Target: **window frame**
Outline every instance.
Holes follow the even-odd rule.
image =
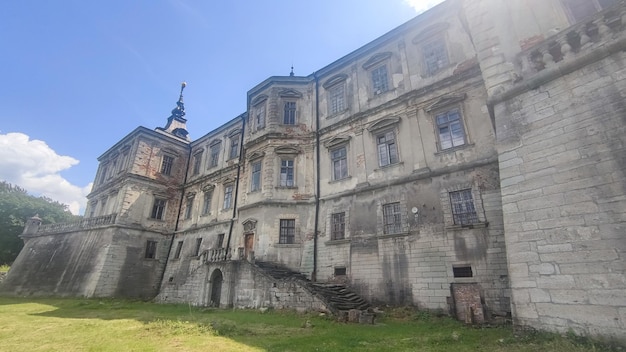
[[[266,100],[263,100],[263,101],[259,103],[254,106],[254,129],[257,130],[265,129],[267,117]]]
[[[194,253],[193,257],[197,257],[200,255],[200,251],[203,240],[203,238],[201,237],[197,237],[196,240],[194,249]]]
[[[251,170],[250,179],[250,192],[255,192],[260,191],[262,186],[261,184],[261,180],[262,164],[261,160],[257,160],[250,163]]]
[[[285,100],[283,103],[283,117],[282,124],[285,125],[296,125],[297,123],[297,102],[294,100]]]
[[[331,163],[331,172],[332,180],[336,181],[345,179],[349,177],[348,160],[348,151],[347,144],[343,144],[332,148],[329,151]],[[343,155],[338,156],[335,154],[343,149]],[[337,173],[337,162],[340,162],[339,168],[340,174]],[[341,161],[344,161],[342,166]]]
[[[442,33],[420,42],[420,49],[422,57],[425,75],[433,76],[450,65],[450,57],[446,39]]]
[[[175,250],[174,259],[180,259],[180,258],[182,251],[184,241],[183,240],[179,240],[177,243],[177,246]]]
[[[400,160],[398,149],[397,135],[395,130],[391,129],[387,129],[389,130],[381,131],[375,134],[376,144],[376,149],[378,160],[379,167],[385,167],[397,164],[401,161]],[[387,138],[390,136],[394,137],[391,139]],[[384,159],[382,153],[384,150]]]
[[[175,160],[175,157],[171,155],[167,154],[163,154],[161,158],[161,162],[160,173],[163,175],[167,176],[171,176],[171,174]]]
[[[184,219],[187,220],[191,219],[193,214],[193,208],[195,199],[195,195],[188,195],[186,200],[185,207]]]
[[[403,233],[402,214],[402,210],[401,201],[396,201],[398,202],[393,202],[382,204],[383,226],[383,234],[385,235],[398,234]]]
[[[221,150],[221,141],[219,141],[209,146],[209,151],[208,156],[209,160],[207,168],[211,168],[216,167],[219,165],[219,158]]]
[[[230,184],[224,185],[224,193],[223,210],[231,209],[233,204],[233,198],[232,200],[233,194],[233,189],[234,187],[232,183]]]
[[[279,182],[279,186],[282,187],[289,188],[296,187],[295,172],[295,158],[281,157],[280,159]],[[288,178],[291,176],[291,179]]]
[[[157,220],[163,220],[166,212],[167,203],[167,199],[162,197],[154,197],[153,204],[150,215],[150,219]]]
[[[144,259],[156,259],[158,242],[154,240],[147,240],[146,243],[144,255]]]
[[[280,219],[279,226],[279,244],[295,244],[296,230],[296,218],[290,219]]]
[[[439,110],[434,115],[434,123],[436,130],[439,151],[445,151],[460,148],[468,145],[468,137],[464,121],[462,110],[460,107],[454,107],[452,108]],[[455,144],[454,132],[452,129],[452,125],[458,125],[458,130],[462,135],[462,142],[458,144]],[[450,146],[444,147],[444,138],[442,138],[445,133],[449,139]],[[450,120],[450,116],[453,112],[457,117],[456,119]],[[445,115],[446,118],[445,122],[440,123],[440,118]],[[447,132],[442,132],[442,128],[446,128]],[[445,142],[448,142],[447,138]]]
[[[373,95],[377,96],[390,91],[389,72],[389,68],[386,62],[373,66],[369,71],[370,79],[372,90]],[[384,73],[384,77],[378,77],[383,75],[381,74]]]
[[[453,224],[457,226],[469,226],[481,223],[476,209],[476,205],[471,187],[458,190],[448,192],[451,210],[452,220]],[[458,195],[458,197],[454,196]]]
[[[346,81],[342,81],[327,88],[328,100],[328,114],[332,116],[341,113],[347,109],[346,98]]]
[[[237,134],[230,137],[230,142],[231,144],[229,150],[229,160],[235,159],[238,158],[239,154],[240,142],[240,134]]]
[[[337,212],[331,214],[331,240],[335,241],[342,240],[346,238],[346,212]]]
[[[203,206],[202,210],[201,215],[209,215],[211,212],[212,200],[213,194],[213,190],[211,189],[212,190],[205,191],[203,197]]]
[[[596,0],[583,0],[582,3],[589,5],[595,8],[595,12],[591,13],[583,14],[576,14],[573,9],[571,2],[573,0],[562,0],[561,3],[566,13],[569,20],[570,20],[571,24],[575,24],[581,22],[599,12],[600,12],[617,4],[617,0],[612,4],[605,5],[600,3],[600,1]],[[578,17],[580,15],[583,17]]]
[[[194,154],[193,157],[192,172],[192,176],[194,176],[199,175],[201,168],[202,159],[203,155],[203,151],[199,151]]]

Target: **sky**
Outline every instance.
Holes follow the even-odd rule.
[[[187,82],[184,95],[188,131],[193,140],[246,111],[246,92],[270,76],[289,75],[292,64],[296,75],[306,76],[342,57],[416,16],[443,0],[254,0],[207,1],[203,0],[118,0],[96,1],[72,0],[21,0],[5,2],[0,13],[0,157],[0,179],[26,189],[35,196],[46,196],[65,204],[75,214],[82,214],[97,170],[99,156],[139,125],[150,128],[163,127],[178,98],[181,81]]]

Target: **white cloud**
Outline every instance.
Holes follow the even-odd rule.
[[[71,184],[58,173],[78,164],[78,160],[69,156],[60,156],[43,141],[37,140],[30,140],[29,136],[22,133],[8,133],[0,135],[0,179],[21,187],[35,195],[42,195],[68,205],[69,210],[74,214],[78,214],[84,210],[86,205],[86,195],[90,192],[92,184],[82,187]]]
[[[445,0],[404,0],[406,4],[407,4],[415,10],[417,14],[420,14],[435,6],[440,3],[444,1]]]

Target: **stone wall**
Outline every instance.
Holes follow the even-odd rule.
[[[501,102],[495,106],[503,205],[509,266],[513,295],[513,316],[518,324],[561,331],[572,329],[580,333],[626,338],[626,277],[624,262],[626,258],[626,120],[626,83],[625,54],[621,51]]]
[[[1,291],[16,295],[112,297],[152,298],[156,295],[164,266],[169,240],[164,235],[113,226],[104,228],[30,237],[13,264],[9,274],[0,287]],[[144,259],[147,239],[157,241],[157,253],[155,259]]]

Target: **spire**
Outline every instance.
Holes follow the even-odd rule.
[[[176,104],[178,105],[172,111],[172,115],[174,118],[181,119],[185,116],[184,104],[183,99],[183,91],[186,86],[186,82],[182,82],[181,84],[181,88],[178,102]]]
[[[157,127],[156,130],[166,132],[175,136],[183,139],[189,141],[188,132],[186,128],[186,124],[184,104],[183,99],[183,91],[186,86],[186,82],[182,82],[180,92],[179,98],[176,104],[177,106],[172,110],[171,115],[168,119],[165,128]]]
[[[289,76],[293,77],[294,75],[294,71],[293,70],[294,68],[292,64],[291,69],[291,71]]]

